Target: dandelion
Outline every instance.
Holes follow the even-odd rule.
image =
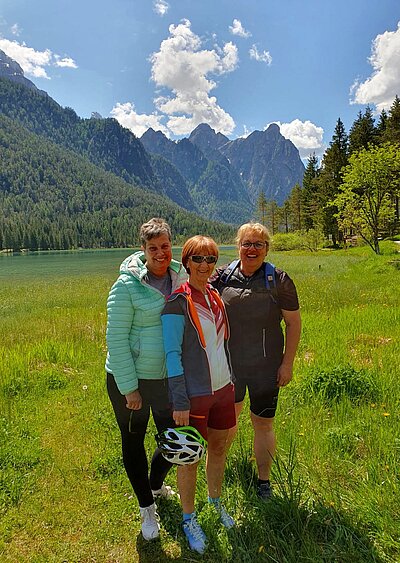
[[[376,404],[375,403],[371,403],[371,408],[375,408],[376,406]]]
[[[383,416],[387,417],[391,415],[389,414],[391,413],[385,412],[384,411]]]
[[[300,436],[304,436],[304,432],[299,432],[298,435]]]

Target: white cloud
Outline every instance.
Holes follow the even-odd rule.
[[[58,55],[55,55],[55,66],[61,67],[74,68],[74,69],[78,68],[77,65],[73,59],[69,57],[65,57],[61,59]]]
[[[252,34],[243,27],[241,21],[237,19],[234,19],[233,22],[232,26],[229,26],[229,29],[232,34],[241,37],[246,38],[251,37]]]
[[[250,58],[255,60],[259,62],[264,62],[268,65],[271,65],[272,61],[272,57],[269,51],[263,50],[265,51],[259,52],[257,47],[254,43],[249,51]]]
[[[169,26],[170,36],[161,43],[159,51],[151,56],[152,68],[152,78],[157,86],[167,88],[172,91],[173,97],[159,97],[155,100],[156,108],[170,116],[166,126],[175,134],[182,135],[189,133],[200,123],[207,123],[218,132],[226,134],[231,133],[235,126],[234,119],[218,105],[216,97],[208,95],[216,87],[217,83],[208,76],[213,75],[221,75],[236,69],[238,62],[237,46],[230,42],[225,44],[222,49],[202,50],[200,38],[192,32],[190,20],[184,20],[179,24]]]
[[[154,113],[149,115],[143,114],[138,114],[135,110],[134,104],[129,102],[125,103],[117,103],[109,114],[113,117],[124,127],[131,130],[137,137],[141,137],[150,127],[155,130],[159,130],[168,136],[168,131],[164,125],[160,123],[163,116]]]
[[[356,80],[351,89],[351,96],[354,96],[350,103],[357,104],[375,104],[378,110],[387,109],[390,107],[396,95],[400,90],[400,21],[396,31],[386,31],[376,37],[372,43],[372,53],[369,61],[373,69],[372,75],[363,82]]]
[[[307,158],[311,153],[315,152],[317,155],[323,152],[323,137],[324,131],[322,127],[317,126],[308,120],[303,122],[298,119],[296,119],[289,123],[274,122],[280,127],[281,134],[286,138],[292,141],[294,145],[298,148],[301,158]]]
[[[18,24],[16,23],[11,26],[11,33],[16,36],[19,36],[21,32],[21,29],[20,29]]]
[[[153,9],[158,15],[163,16],[168,12],[170,6],[169,5],[165,0],[155,0],[153,3]]]
[[[51,50],[47,49],[44,51],[37,51],[23,43],[21,44],[16,41],[11,41],[6,39],[0,38],[0,47],[4,52],[21,66],[25,74],[33,77],[50,79],[46,71],[46,67],[55,66],[77,68],[76,64],[71,58],[67,57],[61,58],[59,55],[53,54]]]

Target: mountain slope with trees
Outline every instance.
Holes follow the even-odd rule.
[[[83,247],[125,247],[139,244],[138,227],[151,216],[163,216],[172,226],[175,241],[197,233],[205,233],[220,241],[230,242],[234,235],[234,229],[228,225],[207,221],[179,207],[168,199],[124,181],[113,174],[97,167],[86,159],[39,136],[28,131],[18,123],[0,114],[0,249],[65,249]]]

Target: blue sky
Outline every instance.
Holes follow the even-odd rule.
[[[26,76],[63,106],[70,106],[82,117],[89,117],[94,110],[104,117],[113,116],[140,137],[149,126],[161,130],[172,139],[186,136],[202,121],[233,139],[267,127],[272,121],[280,124],[282,134],[293,141],[304,159],[313,151],[320,155],[329,143],[338,117],[342,119],[348,131],[358,112],[368,104],[377,112],[390,106],[396,94],[400,94],[400,4],[397,0],[202,0],[37,0],[0,0],[0,48],[21,64]]]

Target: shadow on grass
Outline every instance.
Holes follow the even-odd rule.
[[[325,563],[383,563],[384,559],[377,551],[370,538],[374,531],[361,522],[359,516],[339,510],[320,501],[313,501],[306,496],[307,488],[297,474],[294,448],[291,445],[286,459],[278,458],[274,462],[273,475],[274,494],[271,500],[264,502],[257,498],[255,491],[256,476],[250,451],[239,442],[238,447],[232,454],[226,473],[226,484],[237,491],[232,496],[235,503],[235,515],[238,525],[229,533],[230,553],[225,559],[221,557],[214,560],[247,563],[270,561],[280,563],[296,563],[300,562]]]
[[[382,563],[389,560],[378,553],[370,537],[375,532],[356,515],[345,512],[332,506],[327,506],[321,501],[312,500],[306,496],[307,489],[297,474],[294,450],[292,446],[285,459],[275,459],[273,478],[274,494],[271,500],[264,502],[257,498],[255,491],[256,477],[250,451],[240,444],[230,456],[225,475],[225,495],[227,509],[235,518],[237,525],[228,531],[223,528],[214,509],[205,502],[197,501],[198,517],[208,539],[208,547],[204,555],[198,555],[189,549],[181,528],[181,509],[178,499],[166,500],[158,503],[162,529],[161,540],[146,542],[139,536],[137,542],[137,549],[140,563],[179,561],[203,561],[213,563],[261,563],[265,562],[286,563]]]

